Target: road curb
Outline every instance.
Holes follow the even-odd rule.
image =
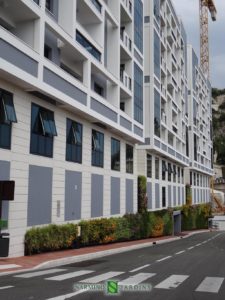
[[[156,244],[158,245],[176,241],[181,239],[182,238],[184,239],[200,233],[210,232],[210,230],[200,230],[202,231],[197,231],[191,232],[184,236],[177,236],[165,239],[152,242],[148,242],[129,246],[126,246],[118,248],[106,250],[104,250],[97,252],[73,256],[57,259],[44,262],[34,267],[30,268],[25,268],[21,270],[10,271],[6,272],[2,272],[0,273],[0,277],[3,276],[21,273],[24,272],[28,272],[34,270],[44,269],[66,265],[79,262],[86,261],[90,259],[99,258],[111,255],[116,254],[122,253],[149,247],[153,246]]]

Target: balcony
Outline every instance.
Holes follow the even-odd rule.
[[[91,0],[91,1],[96,8],[101,15],[102,6],[99,2],[98,0]]]
[[[83,47],[96,59],[101,62],[101,53],[86,39],[77,29],[76,34],[76,41]]]
[[[123,1],[124,5],[131,15],[132,13],[132,2],[129,0],[123,0],[122,3]]]
[[[130,52],[132,51],[132,42],[128,35],[124,29],[124,27],[121,27],[120,32],[120,38],[123,43],[124,47]]]
[[[131,78],[122,68],[120,71],[120,80],[123,84],[125,87],[131,91],[132,87]]]

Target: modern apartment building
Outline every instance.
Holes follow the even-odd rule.
[[[178,18],[170,0],[156,1],[144,1],[144,36],[145,40],[144,59],[144,83],[145,105],[145,144],[138,147],[138,172],[148,177],[147,179],[148,208],[153,210],[177,206],[181,205],[185,203],[185,191],[184,168],[189,166],[188,147],[188,108],[187,41],[186,34],[182,23]]]
[[[211,85],[202,72],[199,63],[197,56],[192,48],[189,44],[188,49],[188,88],[189,118],[189,147],[190,167],[186,171],[186,182],[190,184],[192,189],[192,203],[197,204],[210,200],[210,181],[213,174],[213,155],[212,132],[212,110],[211,106],[212,102],[211,95]]]
[[[2,219],[7,219],[10,236],[10,256],[24,255],[23,241],[26,230],[32,226],[81,220],[137,212],[137,152],[134,144],[144,142],[143,87],[143,0],[66,0],[2,0],[0,5],[0,180],[15,180],[15,201],[9,202],[3,201]]]
[[[145,106],[145,145],[138,145],[138,173],[147,176],[148,209],[154,210],[181,205],[185,203],[185,185],[189,183],[192,187],[192,198],[193,204],[208,202],[210,198],[210,177],[212,173],[211,155],[212,151],[211,112],[211,90],[209,82],[201,71],[197,57],[191,46],[187,46],[187,36],[182,22],[177,16],[171,0],[155,0],[153,1],[144,1],[144,37],[145,41],[144,56],[144,84]]]

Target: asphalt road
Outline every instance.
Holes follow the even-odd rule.
[[[225,299],[225,232],[210,232],[199,234],[183,239],[168,243],[105,257],[98,259],[63,266],[55,268],[34,271],[0,277],[0,299],[9,300],[50,300],[77,299],[82,300],[113,299],[137,299],[172,300],[204,300]],[[93,289],[98,289],[98,291],[93,291]]]

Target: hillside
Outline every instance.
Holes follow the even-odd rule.
[[[223,165],[225,164],[225,90],[214,89],[212,90],[213,102],[212,108],[213,116],[213,133],[214,151],[217,155],[216,162]]]

